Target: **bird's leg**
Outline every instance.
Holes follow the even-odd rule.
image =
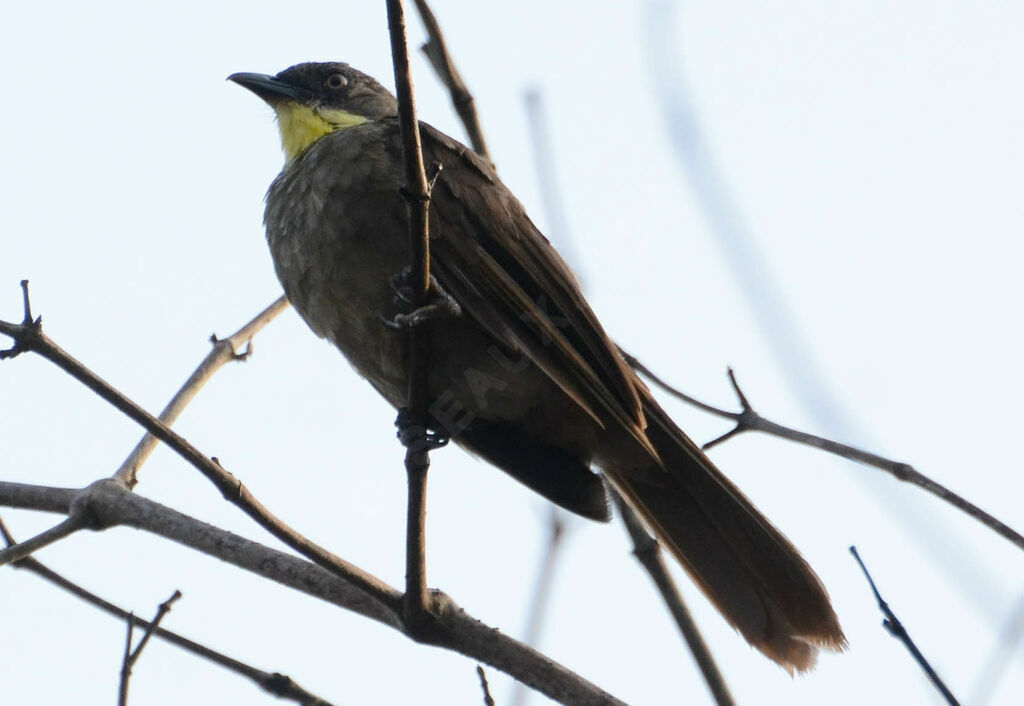
[[[415,309],[407,314],[398,314],[392,319],[382,318],[382,323],[389,328],[396,330],[407,329],[435,319],[461,316],[462,311],[460,306],[455,299],[442,288],[435,278],[431,275],[428,293],[428,303]],[[408,281],[411,277],[411,268],[407,267],[390,278],[390,284],[394,294],[394,303],[407,306],[412,305],[414,298],[412,284]]]

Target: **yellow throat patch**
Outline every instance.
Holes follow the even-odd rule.
[[[367,118],[339,109],[312,107],[291,101],[287,101],[275,106],[283,148],[287,161],[291,161],[301,154],[320,138],[335,131],[368,122]]]

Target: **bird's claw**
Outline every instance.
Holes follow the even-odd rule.
[[[395,422],[398,437],[403,446],[414,451],[432,451],[446,446],[450,440],[448,436],[432,431],[410,419],[409,411],[405,408],[401,408],[398,413]]]
[[[459,316],[462,312],[460,306],[454,298],[443,289],[433,276],[431,275],[428,292],[429,302],[406,314],[398,314],[392,319],[381,316],[381,321],[385,326],[394,330],[408,329],[431,320]],[[409,281],[411,276],[411,268],[407,266],[401,272],[394,275],[389,280],[394,296],[394,304],[401,306],[411,306],[415,300],[414,291]]]

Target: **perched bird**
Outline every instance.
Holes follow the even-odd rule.
[[[756,648],[790,672],[810,669],[818,648],[841,650],[846,642],[821,581],[789,542],[670,419],[621,356],[585,300],[575,278],[486,160],[431,126],[420,123],[424,163],[436,177],[429,206],[431,267],[436,296],[448,299],[452,313],[423,325],[420,334],[429,340],[429,426],[563,508],[596,520],[610,519],[605,481],[625,497],[728,621]],[[303,63],[273,76],[241,72],[228,77],[266,101],[276,112],[286,163],[266,196],[265,226],[276,272],[292,304],[315,333],[331,341],[366,380],[397,409],[406,405],[409,337],[382,324],[410,314],[402,298],[401,273],[410,263],[407,207],[400,192],[404,177],[396,98],[373,78],[343,63]]]

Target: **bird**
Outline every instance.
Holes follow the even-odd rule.
[[[796,549],[667,415],[606,333],[584,297],[577,279],[484,157],[425,122],[419,122],[423,159],[433,179],[429,208],[431,293],[445,313],[418,324],[417,335],[427,339],[430,361],[426,384],[429,427],[566,510],[597,521],[610,520],[608,485],[619,492],[723,616],[751,645],[793,675],[812,668],[819,650],[842,651],[847,643],[822,582]],[[408,337],[392,329],[413,323],[405,279],[411,255],[397,99],[375,79],[343,62],[300,63],[273,75],[243,72],[227,77],[265,101],[275,112],[286,163],[266,194],[264,224],[276,274],[293,306],[315,334],[333,343],[362,377],[399,411],[406,407],[410,352]]]

